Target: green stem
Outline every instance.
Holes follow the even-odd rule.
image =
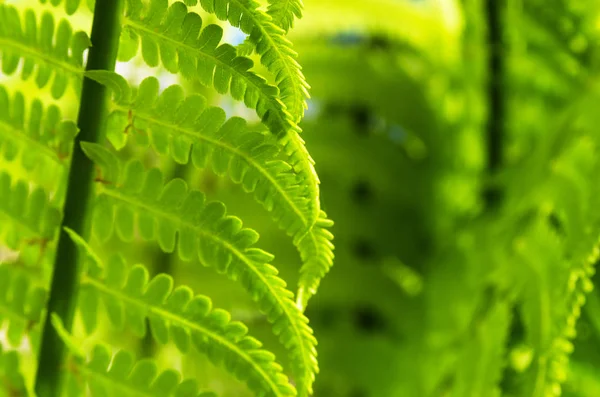
[[[61,319],[67,329],[71,330],[77,302],[77,293],[79,274],[78,255],[76,246],[65,234],[61,233],[59,239],[45,324],[41,344],[38,369],[36,377],[35,388],[38,397],[57,397],[61,396],[62,366],[66,351],[62,341],[50,322],[50,313],[56,313]],[[84,78],[78,120],[79,134],[75,140],[69,175],[68,186],[62,225],[68,227],[85,237],[89,234],[89,227],[86,217],[89,211],[93,191],[94,165],[84,154],[80,146],[80,141],[98,142],[101,136],[101,127],[106,116],[106,88],[92,80]],[[96,2],[91,37],[92,46],[88,55],[87,70],[114,70],[116,62],[121,25],[122,11],[122,0],[105,0]]]
[[[501,169],[503,158],[503,149],[505,118],[505,104],[504,91],[505,78],[504,45],[503,39],[504,35],[503,19],[505,6],[504,0],[486,0],[486,6],[488,33],[488,42],[489,50],[488,69],[489,73],[488,96],[489,106],[487,138],[488,142],[488,171],[492,177]],[[490,209],[496,208],[501,199],[501,190],[493,185],[486,193],[486,201]]]

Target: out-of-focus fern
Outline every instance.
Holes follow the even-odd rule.
[[[5,351],[1,343],[0,345],[0,385],[3,385],[0,389],[0,396],[6,397],[19,396],[25,396],[29,395],[24,376],[22,375],[19,355],[17,351],[13,350]]]
[[[333,0],[305,4],[319,18],[302,20],[293,32],[306,74],[315,88],[312,93],[318,110],[303,127],[313,138],[311,150],[321,165],[323,179],[335,175],[334,206],[354,219],[344,219],[338,238],[338,259],[347,271],[330,279],[340,291],[348,291],[343,285],[352,279],[384,289],[380,268],[365,269],[366,264],[379,263],[386,253],[395,252],[424,278],[422,292],[414,298],[396,297],[396,312],[404,313],[401,322],[382,300],[391,300],[390,294],[378,300],[365,293],[362,302],[371,302],[367,319],[355,314],[357,296],[346,301],[330,294],[315,302],[318,334],[331,328],[331,335],[321,337],[321,344],[336,340],[337,330],[324,318],[344,310],[357,318],[356,332],[371,326],[401,347],[414,347],[404,360],[408,374],[387,389],[344,373],[343,381],[376,395],[393,390],[399,395],[510,396],[559,395],[567,372],[577,320],[590,288],[597,253],[598,227],[595,180],[597,172],[597,117],[593,107],[597,100],[597,6],[578,1],[528,2],[499,5],[501,40],[491,47],[488,14],[498,2],[462,1],[456,22],[460,35],[448,27],[444,37],[443,23],[435,20],[434,2],[396,5],[383,1],[373,1],[368,12],[352,3]],[[486,176],[483,140],[487,129],[500,124],[503,157],[492,175]],[[484,119],[494,115],[488,98],[496,79],[487,58],[493,53],[503,54],[502,87],[503,119]],[[363,174],[352,166],[358,161],[375,170],[382,163],[396,171],[398,186],[386,185],[383,171]],[[374,155],[364,148],[372,142],[388,139],[398,147],[398,158],[406,154],[409,160],[385,158],[382,144]],[[320,135],[334,128],[351,155],[333,155],[327,147],[332,143]],[[501,208],[486,209],[492,189],[501,191]],[[405,8],[411,9],[403,14],[427,16],[436,26],[427,26],[413,18],[399,16]],[[410,231],[422,228],[426,239],[421,252],[415,255],[420,236]],[[333,376],[321,379],[320,391],[341,381]],[[381,192],[396,197],[395,207],[376,195]],[[376,227],[380,232],[371,240],[363,230]],[[415,135],[423,145],[419,151],[412,146]],[[381,211],[389,217],[389,221],[373,218]],[[451,20],[456,10],[448,9],[444,16]],[[382,233],[397,237],[384,243]]]

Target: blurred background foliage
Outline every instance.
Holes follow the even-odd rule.
[[[322,185],[323,208],[335,222],[336,262],[307,311],[319,343],[320,374],[315,385],[316,397],[493,396],[600,396],[600,296],[591,289],[600,221],[600,205],[597,186],[599,127],[598,55],[600,32],[600,4],[586,0],[304,0],[305,12],[289,34],[312,89],[308,112],[302,124],[307,145],[316,162]],[[156,271],[168,271],[242,320],[279,358],[285,358],[265,319],[257,314],[241,287],[203,268],[181,263],[141,244],[124,244],[116,240],[109,245],[116,252],[128,252],[131,261],[155,265]],[[300,261],[290,241],[282,235],[255,202],[238,187],[210,173],[185,168],[146,152],[137,154],[172,175],[182,177],[209,196],[228,203],[230,211],[261,234],[262,248],[275,254],[284,279],[294,286]],[[168,347],[158,352],[165,361],[225,396],[244,396],[244,389],[198,355],[179,363]],[[149,69],[138,59],[116,68],[133,83],[150,74],[159,77],[163,89],[174,82],[206,95],[233,115],[254,116],[240,104],[175,77],[160,68]],[[56,168],[37,166],[34,180],[61,196]],[[229,27],[225,40],[244,49],[244,35]],[[77,103],[67,96],[57,105],[73,119]],[[125,331],[111,336],[123,346],[131,345],[135,339]],[[33,89],[33,83],[2,79],[9,88]],[[149,339],[138,347],[139,355],[149,355],[157,348]],[[0,169],[30,173],[0,157]],[[88,32],[90,14],[70,22]],[[45,7],[60,15],[61,10],[33,1],[7,1]],[[36,258],[36,246],[19,258]],[[6,249],[0,261],[16,260]]]

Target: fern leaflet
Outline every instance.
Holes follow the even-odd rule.
[[[301,178],[301,182],[309,187],[312,199],[309,203],[312,215],[310,221],[311,226],[315,223],[320,211],[319,192],[319,182],[314,166],[314,162],[308,153],[299,135],[300,129],[279,98],[279,90],[269,84],[261,77],[251,71],[253,63],[250,59],[237,56],[235,48],[228,44],[219,44],[223,34],[222,28],[216,25],[209,25],[201,31],[202,21],[199,15],[188,11],[184,3],[176,2],[167,9],[162,1],[151,2],[150,8],[143,14],[144,8],[137,0],[130,3],[127,10],[121,41],[120,59],[124,61],[130,60],[137,52],[141,41],[141,53],[148,66],[157,66],[160,61],[167,70],[173,73],[181,73],[185,78],[198,80],[206,86],[213,86],[220,93],[230,93],[234,99],[243,101],[250,109],[255,109],[258,115],[273,134],[278,137],[292,165]]]
[[[25,396],[29,395],[24,377],[20,369],[20,360],[18,352],[13,350],[5,351],[3,348],[2,343],[0,343],[0,387],[0,396],[4,397]]]
[[[10,345],[15,346],[19,346],[23,338],[33,327],[37,326],[39,322],[46,303],[46,291],[39,287],[32,285],[32,283],[26,276],[15,271],[8,265],[0,266],[0,326],[4,320],[8,322],[7,340]]]
[[[286,32],[293,28],[294,20],[295,18],[299,19],[302,17],[303,7],[302,0],[269,0],[268,14],[272,17],[273,23],[282,28]]]
[[[159,81],[151,76],[141,83],[135,98],[131,98],[131,89],[120,75],[97,72],[87,72],[90,77],[112,88],[117,93],[107,123],[107,137],[117,150],[123,148],[130,137],[143,146],[150,146],[160,155],[170,155],[177,163],[186,164],[191,159],[193,164],[200,169],[209,166],[219,175],[230,177],[233,182],[241,184],[246,191],[253,192],[256,200],[268,210],[283,229],[290,235],[300,237],[306,234],[310,227],[308,202],[311,198],[309,188],[300,184],[290,165],[278,159],[280,150],[264,135],[249,130],[244,119],[235,117],[225,122],[225,111],[216,107],[206,107],[206,99],[199,95],[184,97],[183,89],[176,85],[168,87],[159,97]]]
[[[5,88],[0,85],[0,149],[3,149],[4,158],[10,162],[19,154],[25,169],[32,169],[43,157],[61,165],[63,159],[70,157],[71,143],[77,132],[77,127],[73,122],[61,120],[61,113],[57,106],[50,106],[45,109],[39,99],[34,99],[29,106],[26,105],[25,96],[20,92],[16,92],[11,98]]]
[[[61,217],[60,212],[50,204],[47,194],[41,189],[36,187],[32,192],[24,181],[19,181],[14,184],[9,174],[2,172],[0,176],[0,213],[0,217],[11,219],[2,230],[0,237],[9,248],[17,249],[24,243],[37,243],[43,246],[53,239]]]
[[[261,62],[275,75],[277,84],[280,91],[280,97],[296,123],[302,119],[306,105],[305,101],[309,96],[308,91],[309,87],[303,75],[296,59],[297,55],[291,47],[291,42],[284,37],[285,32],[277,25],[273,23],[270,17],[259,9],[259,4],[253,0],[200,0],[201,5],[208,13],[213,13],[220,19],[229,21],[232,26],[238,27],[245,33],[249,35],[249,39],[254,45],[257,52],[261,57]]]
[[[168,154],[179,163],[188,163],[191,150],[192,164],[201,168],[209,164],[217,174],[229,176],[235,183],[241,183],[246,191],[254,192],[256,200],[268,210],[281,228],[294,238],[294,244],[298,247],[304,264],[301,271],[300,285],[302,297],[299,302],[300,307],[305,307],[310,296],[315,293],[321,278],[327,273],[333,262],[332,234],[326,229],[332,225],[323,211],[317,224],[311,228],[309,220],[311,216],[308,203],[311,199],[309,189],[302,185],[287,163],[276,159],[279,152],[262,134],[247,131],[244,119],[233,118],[224,123],[225,113],[219,108],[205,108],[206,99],[198,95],[185,98],[180,86],[170,86],[158,97],[158,81],[154,78],[145,79],[140,85],[137,95],[133,98],[132,90],[124,79],[119,75],[97,71],[87,72],[88,76],[111,88],[115,94],[113,110],[108,119],[107,136],[117,150],[123,148],[127,139],[132,136],[142,145],[150,145],[160,154]]]
[[[68,367],[72,374],[67,380],[66,395],[70,397],[80,397],[84,389],[84,385],[88,386],[92,396],[116,395],[126,397],[154,396],[159,397],[216,397],[213,392],[199,391],[196,381],[189,379],[181,381],[181,375],[175,370],[169,369],[159,373],[157,364],[151,359],[136,360],[132,353],[122,350],[113,355],[107,347],[98,344],[93,347],[89,359],[86,360],[86,353],[78,346],[82,344],[67,332],[58,316],[52,313],[52,323],[70,352],[71,356],[68,363]]]
[[[193,346],[206,354],[216,364],[222,364],[239,379],[247,383],[249,388],[257,393],[272,396],[293,396],[296,392],[281,372],[281,366],[274,361],[275,357],[270,353],[261,349],[262,343],[247,335],[247,329],[242,323],[230,321],[230,314],[220,309],[212,309],[212,304],[209,298],[199,295],[194,297],[191,290],[185,286],[173,289],[171,276],[160,274],[149,281],[147,270],[141,265],[135,266],[128,271],[121,257],[113,257],[105,265],[96,261],[96,256],[79,236],[67,230],[71,237],[83,250],[88,252],[88,269],[82,280],[83,292],[81,306],[87,330],[94,331],[99,294],[104,302],[111,321],[119,328],[127,324],[139,337],[145,334],[145,319],[149,318],[153,336],[159,342],[165,344],[171,339],[184,354]]]
[[[206,204],[204,196],[198,191],[189,192],[184,180],[175,179],[163,186],[163,177],[159,170],[153,169],[146,173],[140,162],[129,162],[121,173],[119,162],[110,151],[99,145],[84,144],[84,151],[101,168],[101,187],[94,215],[94,231],[101,240],[106,240],[113,232],[113,221],[118,236],[125,241],[132,241],[136,224],[142,239],[157,240],[163,252],[175,251],[176,236],[179,235],[178,255],[187,262],[197,257],[203,265],[213,267],[233,280],[239,280],[267,316],[282,344],[288,349],[294,374],[300,387],[300,395],[310,391],[318,368],[316,360],[316,341],[308,324],[308,320],[295,305],[292,299],[293,293],[286,289],[286,283],[277,276],[277,271],[269,262],[273,259],[272,255],[251,246],[259,239],[257,233],[249,229],[243,229],[241,221],[237,218],[226,215],[225,205],[217,202]]]
[[[39,23],[34,10],[26,9],[23,20],[15,7],[0,3],[0,43],[2,66],[2,72],[7,75],[11,75],[17,71],[20,60],[24,60],[21,68],[21,77],[24,81],[36,72],[35,80],[38,87],[42,88],[48,85],[52,77],[51,92],[54,98],[62,97],[71,79],[75,87],[79,90],[83,71],[83,51],[89,47],[90,43],[88,36],[82,32],[73,33],[71,26],[66,20],[61,20],[57,27],[53,15],[48,12],[44,12]]]

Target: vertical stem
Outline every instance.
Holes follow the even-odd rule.
[[[46,318],[41,344],[38,370],[36,376],[35,389],[38,397],[59,397],[61,393],[62,365],[65,355],[65,346],[50,322],[50,313],[56,313],[62,320],[66,328],[71,330],[77,301],[77,294],[79,271],[77,250],[74,244],[65,234],[60,233],[51,286]],[[98,142],[100,138],[102,122],[106,115],[106,91],[104,87],[92,80],[84,78],[78,120],[79,133],[75,140],[70,170],[62,225],[70,228],[82,236],[88,236],[89,227],[86,216],[90,207],[93,189],[94,168],[92,162],[86,158],[80,146],[80,141]],[[104,0],[96,2],[91,37],[92,46],[89,51],[86,70],[114,70],[121,26],[122,0]]]
[[[490,174],[494,174],[501,168],[503,157],[503,147],[505,116],[505,106],[503,88],[505,74],[503,36],[503,13],[505,0],[486,0],[486,8],[488,31],[488,46],[489,50],[488,69],[489,73],[488,78],[488,94],[489,108],[487,138],[488,144],[487,148],[488,154],[488,170]],[[501,193],[496,186],[488,191],[486,199],[488,206],[494,207],[499,202]]]

